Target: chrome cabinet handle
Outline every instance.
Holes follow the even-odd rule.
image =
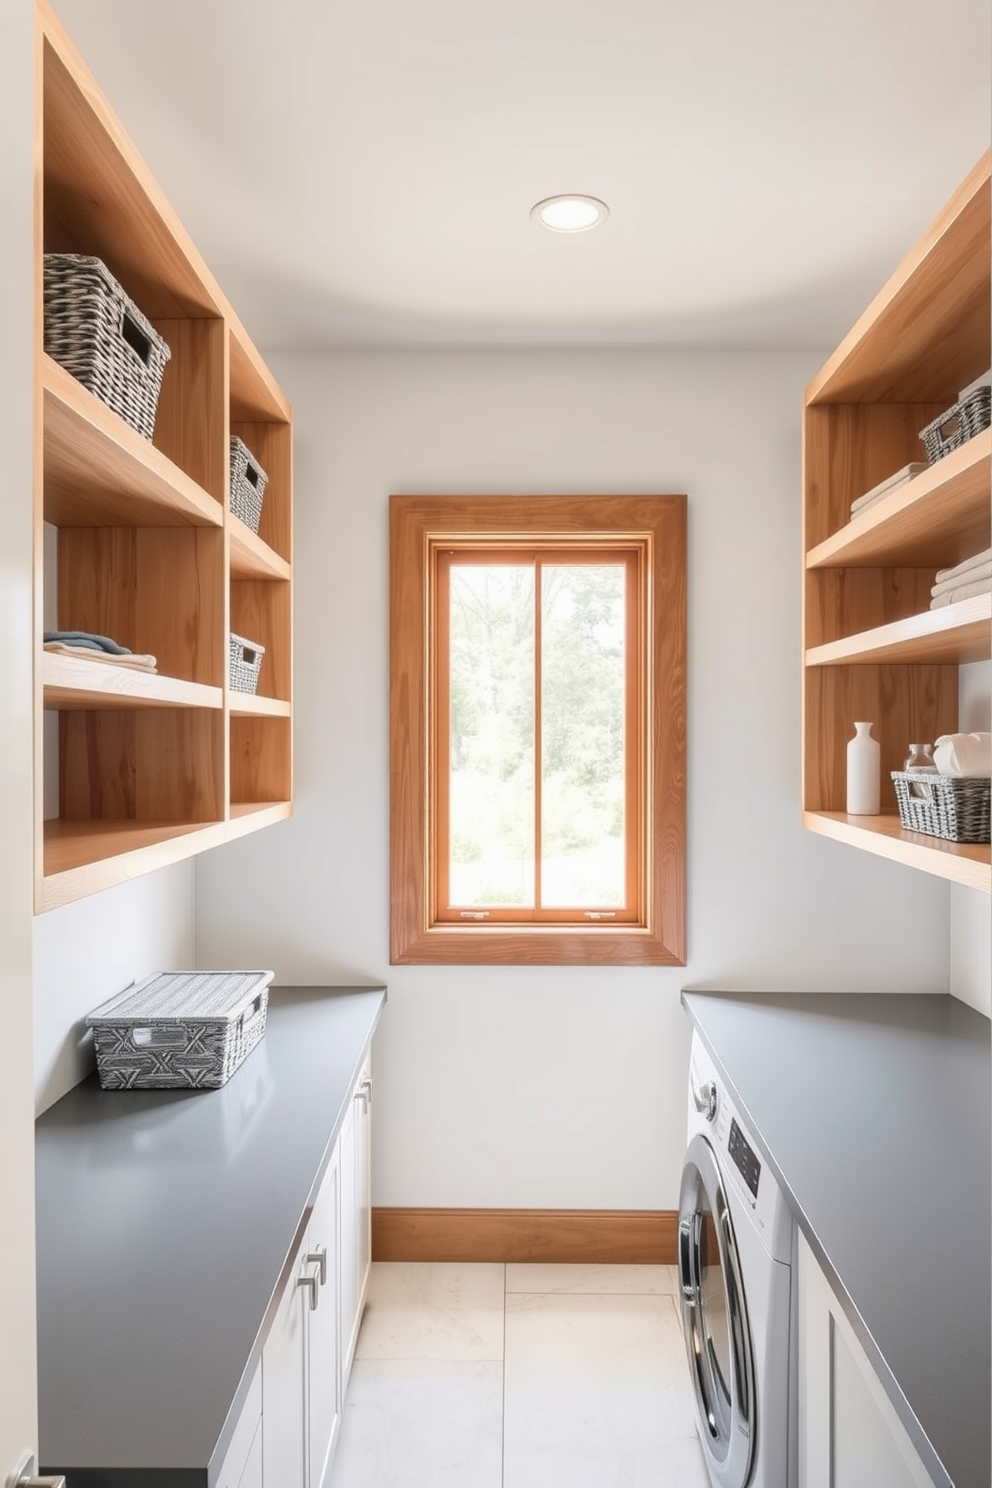
[[[690,1079],[690,1086],[693,1102],[697,1111],[704,1115],[707,1121],[713,1121],[716,1113],[717,1103],[717,1089],[714,1081],[706,1081],[698,1087]]]
[[[24,1453],[13,1473],[7,1477],[6,1488],[66,1488],[66,1481],[63,1475],[39,1476],[34,1474],[35,1459],[32,1453]]]
[[[373,1082],[371,1077],[367,1077],[360,1082],[355,1092],[354,1100],[362,1100],[365,1111],[367,1112],[371,1106],[372,1100]]]
[[[314,1263],[318,1265],[319,1269],[319,1283],[321,1287],[325,1286],[327,1281],[327,1246],[319,1246],[315,1251],[309,1252],[306,1257],[307,1263]]]
[[[311,1311],[315,1311],[318,1307],[319,1295],[319,1278],[317,1274],[301,1275],[297,1280],[297,1286],[301,1288],[309,1288],[309,1306]]]

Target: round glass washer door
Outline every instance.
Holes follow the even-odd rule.
[[[726,1193],[711,1144],[702,1134],[693,1136],[685,1157],[679,1202],[678,1265],[684,1337],[696,1403],[700,1437],[713,1478],[720,1488],[746,1488],[752,1465],[756,1425],[754,1417],[755,1399],[752,1341],[741,1274],[740,1260]]]

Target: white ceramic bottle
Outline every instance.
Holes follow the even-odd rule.
[[[847,813],[853,815],[877,815],[880,810],[880,743],[871,736],[872,722],[855,722],[855,734],[847,746]]]

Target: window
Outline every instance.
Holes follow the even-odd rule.
[[[391,959],[393,963],[684,964],[685,796],[685,497],[414,497],[391,498]]]

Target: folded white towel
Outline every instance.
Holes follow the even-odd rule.
[[[157,672],[157,660],[154,655],[128,653],[124,655],[114,655],[82,646],[74,646],[68,642],[50,641],[44,643],[44,649],[49,652],[72,656],[81,660],[89,661],[148,672]]]
[[[935,596],[931,601],[930,610],[992,592],[992,579],[983,579],[970,584],[964,584]]]
[[[880,502],[887,496],[891,494],[889,490],[861,498],[856,502],[852,504],[851,511],[851,519],[861,515]]]
[[[941,585],[948,581],[970,574],[970,570],[992,563],[992,547],[965,559],[957,565],[938,571],[935,577],[935,585]]]
[[[896,489],[930,467],[927,462],[911,462],[860,496],[852,503],[851,510],[852,515],[856,514],[878,499]]]
[[[947,776],[992,776],[992,733],[975,732],[944,735],[936,740],[934,748],[934,761],[940,774]]]
[[[936,596],[988,579],[992,578],[992,559],[967,571],[963,574],[943,581],[936,581],[931,590],[932,595]]]

